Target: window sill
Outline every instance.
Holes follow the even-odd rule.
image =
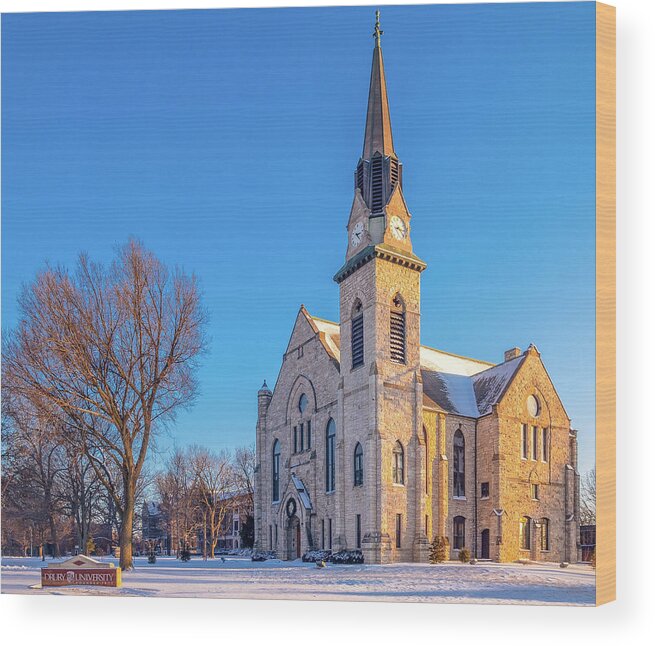
[[[489,500],[490,498],[490,496],[482,496],[481,495],[480,500]]]
[[[453,501],[454,500],[461,501],[465,501],[467,500],[466,496],[452,496]]]
[[[394,483],[396,482],[392,483],[392,486],[397,487],[405,487],[404,483]]]

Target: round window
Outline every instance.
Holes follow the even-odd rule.
[[[307,406],[308,402],[307,396],[303,393],[300,397],[299,400],[298,407],[301,414],[304,413],[305,410]]]
[[[534,417],[538,416],[540,412],[540,404],[538,399],[534,395],[530,395],[527,400],[527,408],[530,415]]]

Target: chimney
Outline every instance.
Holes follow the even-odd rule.
[[[517,347],[515,347],[505,351],[504,356],[504,361],[506,362],[518,357],[521,355],[521,349]]]

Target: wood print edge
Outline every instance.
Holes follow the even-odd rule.
[[[616,73],[616,9],[612,6],[596,2],[596,421],[597,536],[596,541],[596,604],[600,605],[615,600],[616,596],[616,328]]]

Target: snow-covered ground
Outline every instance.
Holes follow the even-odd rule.
[[[71,595],[99,595],[274,599],[431,602],[460,603],[593,605],[595,596],[595,572],[587,565],[573,565],[563,570],[557,565],[479,563],[475,565],[448,563],[440,565],[414,564],[367,565],[328,565],[323,569],[299,561],[285,562],[277,560],[255,563],[246,558],[227,557],[226,561],[204,561],[198,557],[184,564],[172,557],[160,557],[155,564],[148,564],[145,558],[136,558],[134,571],[123,573],[122,588],[66,587],[40,589],[32,587],[40,583],[40,567],[45,564],[38,559],[4,557],[1,563],[1,589],[3,593]]]

